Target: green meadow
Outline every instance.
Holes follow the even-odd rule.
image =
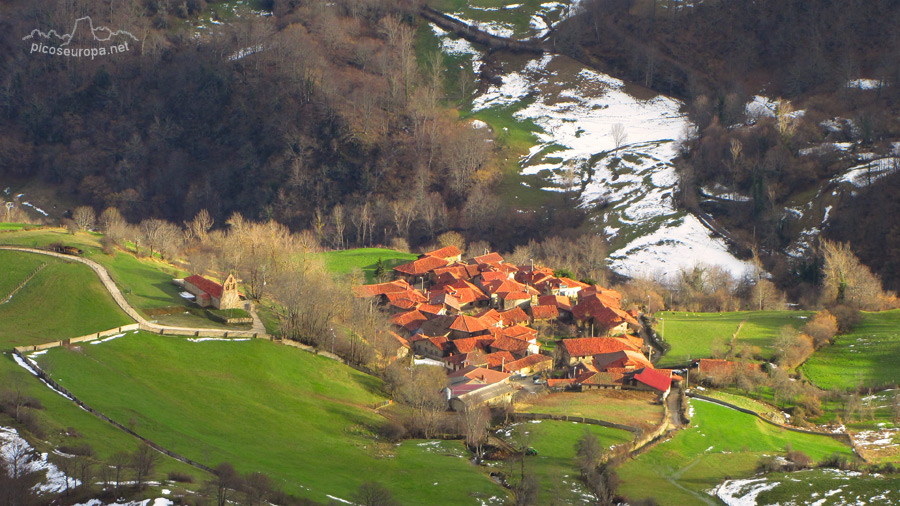
[[[134,323],[118,306],[92,270],[85,265],[30,253],[0,251],[0,263],[11,267],[0,271],[0,287],[14,288],[42,263],[48,263],[7,302],[0,305],[0,348],[7,349],[18,346],[39,344],[83,335],[127,324]]]
[[[348,498],[364,481],[377,480],[389,488],[404,504],[426,504],[440,496],[443,504],[478,504],[493,497],[505,498],[505,493],[465,457],[461,442],[406,441],[396,446],[377,439],[372,430],[384,420],[371,407],[384,399],[381,381],[323,357],[260,340],[232,342],[216,341],[192,342],[187,339],[138,333],[95,346],[53,350],[39,359],[51,363],[52,376],[83,401],[123,424],[131,424],[136,432],[174,451],[211,466],[230,461],[241,472],[264,471],[288,491],[324,502],[330,496]]]
[[[692,399],[693,414],[690,427],[638,457],[626,463],[617,470],[623,481],[619,491],[632,500],[653,497],[662,505],[717,504],[706,492],[727,478],[744,478],[752,476],[760,459],[766,455],[783,455],[787,445],[805,453],[815,461],[819,461],[837,452],[850,458],[852,454],[848,447],[829,437],[791,432],[766,423],[753,416],[711,403]]]
[[[538,504],[550,504],[552,498],[556,498],[564,504],[583,504],[583,494],[587,493],[579,478],[579,473],[575,461],[577,441],[584,436],[586,430],[594,434],[605,448],[629,442],[633,439],[633,434],[627,431],[599,426],[569,422],[543,420],[545,421],[523,422],[499,432],[501,437],[518,430],[527,433],[525,439],[530,447],[537,451],[536,455],[526,457],[526,470],[532,470],[540,482],[540,493]],[[509,473],[509,466],[498,463],[494,465]]]
[[[346,274],[358,269],[362,270],[368,283],[374,282],[375,271],[377,262],[381,260],[388,271],[397,266],[417,259],[418,255],[382,248],[359,248],[353,249],[326,252],[321,254],[328,270],[336,274]]]
[[[834,388],[849,389],[860,387],[877,387],[891,385],[897,385],[900,379],[900,310],[871,313],[863,313],[861,322],[849,333],[837,336],[835,343],[831,346],[820,349],[800,368],[804,376],[821,388],[826,389]]]
[[[661,367],[686,364],[690,359],[711,357],[711,349],[718,345],[728,344],[737,331],[736,342],[738,348],[745,345],[758,348],[761,355],[772,358],[773,354],[771,347],[781,328],[788,325],[800,328],[813,313],[809,311],[742,311],[721,313],[663,312],[657,314],[657,327],[666,342],[671,345],[671,350],[658,362]]]

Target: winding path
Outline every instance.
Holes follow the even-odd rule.
[[[158,333],[164,333],[174,335],[196,335],[209,333],[235,336],[242,335],[263,338],[269,337],[255,310],[251,307],[250,312],[254,320],[251,332],[192,327],[178,327],[159,325],[148,321],[129,303],[113,280],[106,268],[97,262],[85,258],[38,249],[14,246],[0,245],[0,249],[45,255],[59,258],[65,261],[75,261],[87,265],[97,274],[101,282],[122,310],[131,318],[140,325],[142,330]]]

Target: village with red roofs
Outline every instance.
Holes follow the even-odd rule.
[[[559,275],[552,268],[538,265],[514,265],[495,252],[463,260],[461,251],[454,245],[421,254],[417,260],[393,268],[396,280],[354,287],[354,296],[361,298],[371,298],[391,315],[392,335],[401,345],[398,355],[409,356],[417,363],[445,367],[448,375],[447,397],[451,408],[458,411],[476,405],[499,405],[510,402],[517,390],[538,385],[552,390],[627,389],[656,392],[663,401],[675,382],[683,382],[683,377],[670,369],[656,369],[651,361],[653,348],[645,338],[647,333],[636,310],[627,311],[621,306],[622,296],[619,292]]]

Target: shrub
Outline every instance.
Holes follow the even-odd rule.
[[[850,332],[856,324],[858,324],[861,320],[861,315],[859,309],[844,305],[836,305],[838,306],[831,307],[829,311],[835,317],[838,327],[838,332],[842,334]]]
[[[799,451],[794,451],[788,452],[786,457],[793,465],[793,470],[805,469],[809,467],[812,461],[811,461],[810,457],[803,452],[798,450]]]
[[[175,482],[182,483],[193,483],[194,479],[192,475],[182,472],[176,471],[172,471],[168,473],[168,479]]]
[[[58,447],[59,451],[68,455],[83,456],[90,457],[94,455],[94,451],[90,445],[86,444],[76,446],[62,445]]]
[[[824,310],[817,313],[813,317],[804,327],[804,332],[813,338],[814,347],[818,349],[824,346],[832,344],[834,337],[838,331],[838,321],[829,311]]]
[[[377,435],[391,442],[397,442],[403,439],[407,434],[407,429],[401,424],[391,420],[388,420],[377,428]]]

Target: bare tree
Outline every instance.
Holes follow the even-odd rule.
[[[116,207],[109,207],[101,213],[99,220],[100,231],[108,237],[117,242],[121,241],[125,237],[127,225],[124,219]]]
[[[130,466],[134,472],[136,484],[139,489],[143,489],[145,483],[148,476],[154,472],[156,466],[160,459],[159,454],[147,444],[140,444],[130,456]]]
[[[72,212],[73,219],[81,231],[88,231],[92,229],[96,222],[96,215],[94,209],[89,206],[79,206]]]
[[[484,444],[487,439],[487,430],[491,421],[490,410],[485,406],[468,406],[468,404],[460,415],[464,425],[464,430],[466,437],[466,444],[473,452],[476,458],[476,462],[480,463],[484,455]]]
[[[353,503],[362,506],[400,506],[388,489],[379,483],[375,482],[366,482],[361,485],[355,494],[351,498]]]
[[[624,125],[621,123],[615,123],[611,128],[610,133],[613,139],[615,145],[615,149],[614,153],[617,155],[618,151],[627,140],[627,134]]]
[[[120,451],[112,455],[109,464],[113,468],[115,479],[115,489],[118,493],[121,482],[122,471],[128,467],[132,457],[126,452]]]
[[[206,209],[202,209],[190,222],[185,224],[191,236],[201,243],[205,243],[207,241],[209,232],[214,224],[214,220]]]
[[[336,204],[332,210],[332,220],[335,230],[336,240],[338,249],[344,249],[344,232],[346,225],[343,206],[340,204]]]

